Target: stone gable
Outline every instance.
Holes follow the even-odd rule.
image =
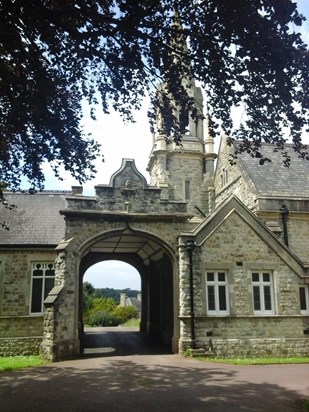
[[[220,356],[229,356],[236,353],[240,356],[250,356],[257,350],[262,354],[284,352],[288,355],[297,352],[304,354],[308,352],[308,339],[303,335],[309,324],[308,317],[301,316],[299,302],[299,286],[309,282],[308,274],[294,255],[288,256],[288,251],[261,222],[234,197],[224,203],[220,210],[211,215],[194,231],[181,236],[180,244],[185,244],[186,239],[194,239],[196,243],[194,254],[194,293],[196,336],[199,346],[208,347],[211,338],[213,350]],[[210,271],[223,271],[227,274],[228,302],[229,314],[225,316],[212,316],[207,313],[206,296],[206,273]],[[254,314],[251,275],[255,271],[269,272],[273,280],[273,287],[276,292],[273,297],[273,314],[269,316],[258,316]],[[181,347],[186,348],[190,341],[189,298],[188,294],[182,294],[181,331],[182,329]],[[183,277],[188,280],[185,275],[189,266],[184,266]]]

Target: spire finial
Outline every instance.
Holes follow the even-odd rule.
[[[214,140],[212,136],[211,137],[210,124],[210,118],[209,114],[208,105],[206,104],[205,123],[205,133],[204,138],[205,152],[209,154],[212,153],[214,153]]]

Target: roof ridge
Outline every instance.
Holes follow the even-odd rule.
[[[41,195],[48,194],[71,194],[72,192],[72,190],[40,190],[36,191],[26,190],[19,190],[17,191],[5,191],[2,193],[7,194],[22,195],[26,195],[43,194]]]

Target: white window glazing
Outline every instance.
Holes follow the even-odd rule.
[[[207,314],[212,315],[229,315],[228,289],[228,284],[227,273],[223,271],[206,271],[206,296]]]
[[[253,305],[253,309],[255,314],[274,314],[274,308],[273,287],[272,274],[269,272],[252,272],[252,287]]]

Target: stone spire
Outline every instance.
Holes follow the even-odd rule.
[[[204,211],[208,210],[205,187],[205,141],[203,125],[203,97],[201,89],[196,85],[191,73],[190,64],[185,57],[187,48],[185,36],[181,30],[181,24],[176,10],[173,21],[174,33],[170,43],[176,42],[174,48],[176,52],[172,52],[171,58],[176,59],[174,63],[182,65],[187,76],[179,79],[188,96],[194,104],[194,108],[183,107],[181,102],[174,101],[172,105],[173,115],[179,119],[181,134],[181,144],[177,145],[166,133],[164,127],[165,123],[161,113],[157,114],[156,123],[156,130],[153,137],[153,145],[148,166],[150,174],[150,185],[161,188],[161,199],[179,202],[185,202],[187,206],[187,211],[191,214],[200,216],[195,205]],[[167,85],[163,83],[158,86],[159,97],[164,98],[164,94],[168,89]],[[194,119],[191,115],[190,109],[198,114]]]
[[[206,106],[205,125],[204,145],[205,155],[205,174],[204,176],[207,195],[207,205],[208,213],[211,213],[215,206],[215,190],[214,185],[215,165],[215,161],[217,157],[214,148],[214,140],[211,134],[210,125],[210,118],[208,109]]]

